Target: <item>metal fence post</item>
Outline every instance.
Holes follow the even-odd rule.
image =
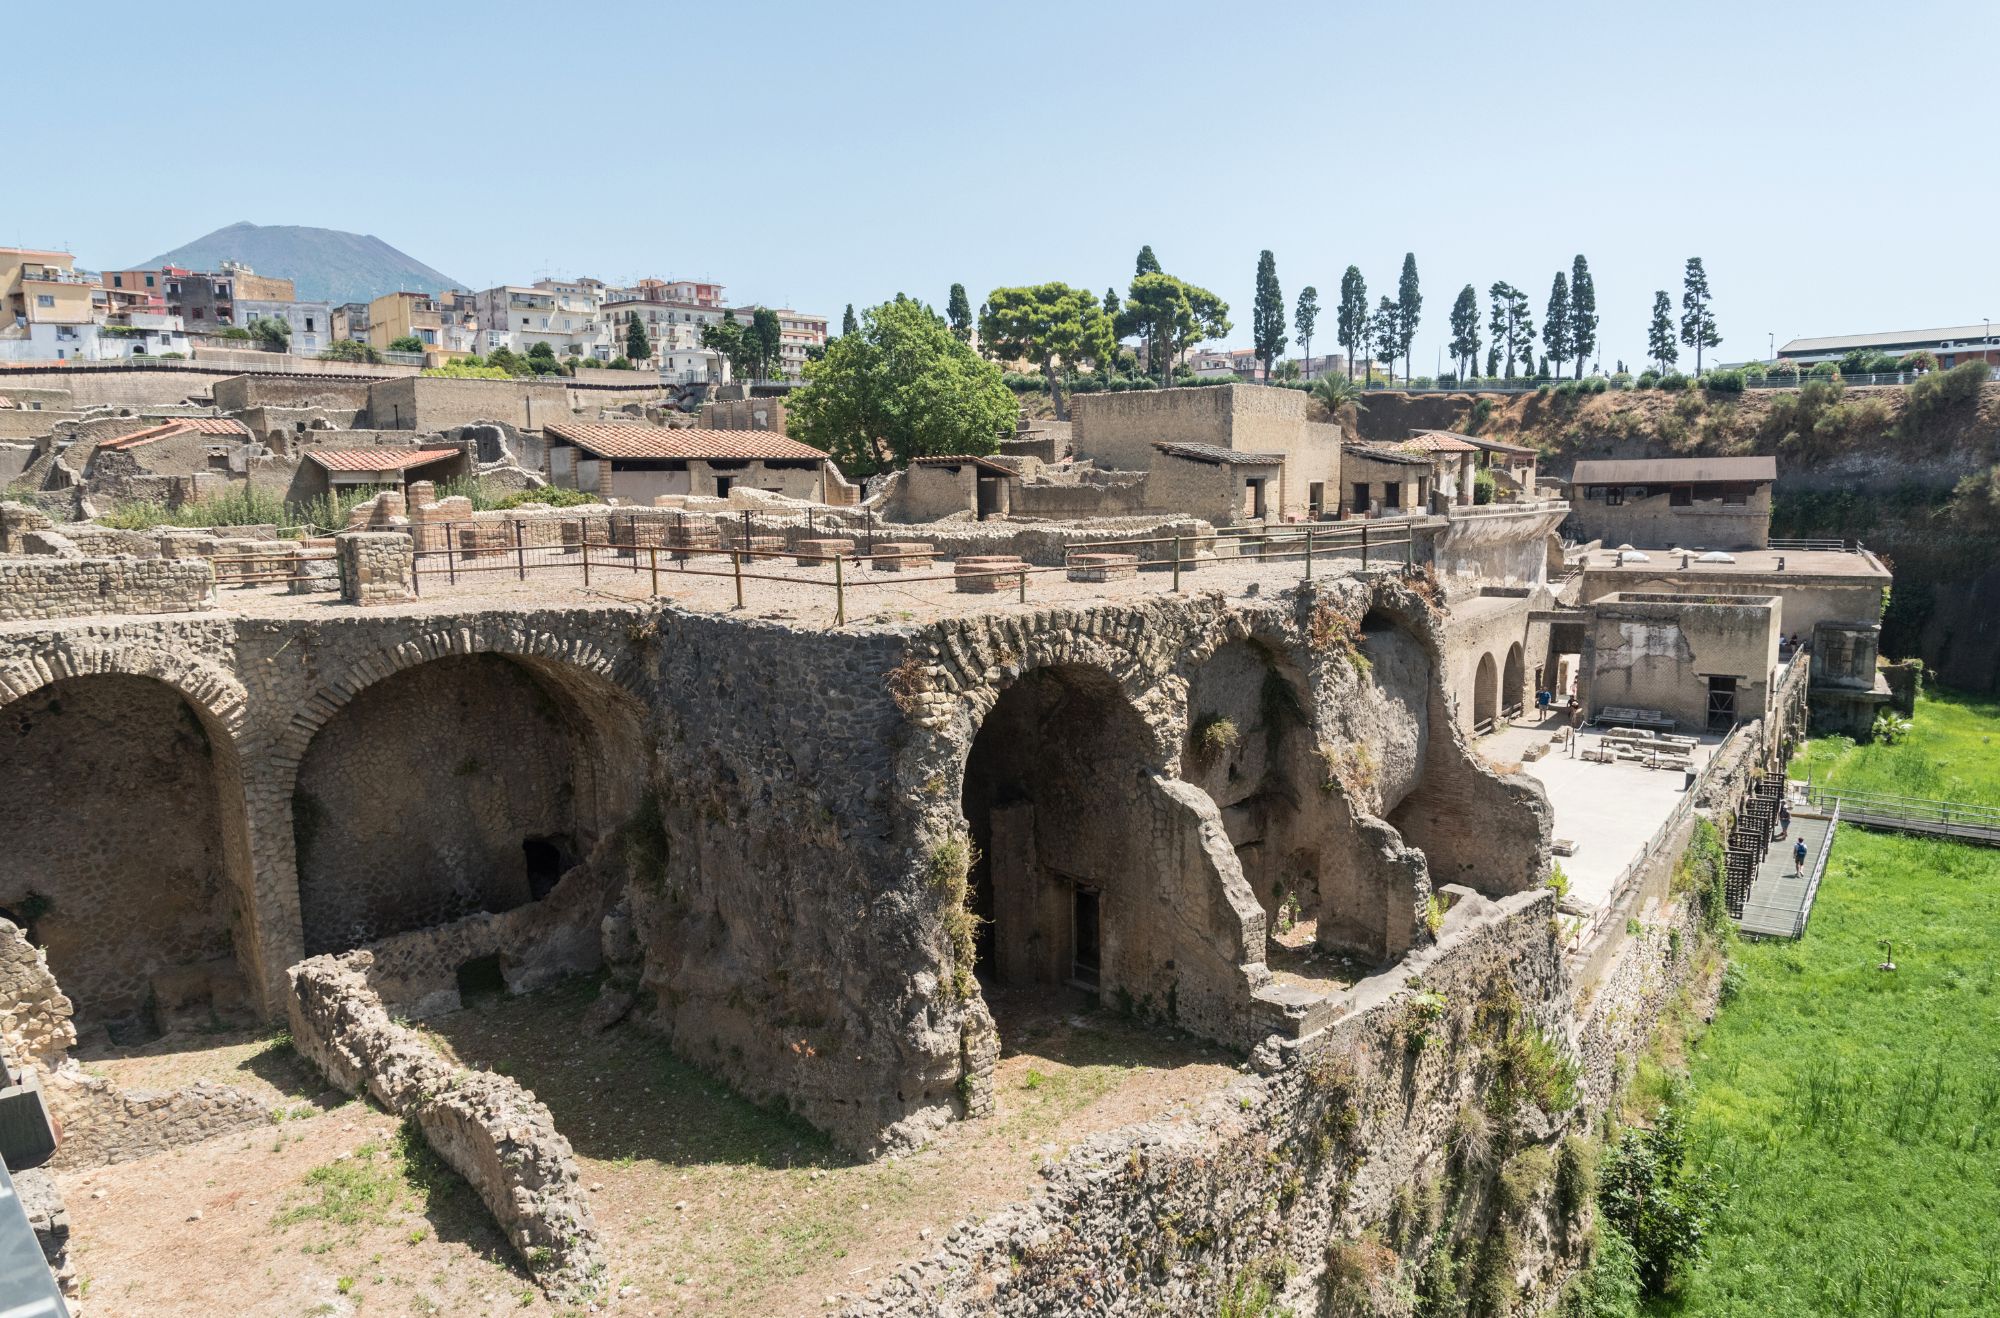
[[[736,607],[740,609],[744,607],[744,591],[742,573],[742,561],[743,551],[739,549],[731,549],[732,564],[735,580]]]
[[[514,522],[514,535],[517,559],[517,575],[520,580],[525,580],[525,557],[523,545],[523,525],[521,520],[517,518]]]
[[[1018,597],[1019,602],[1025,604],[1026,596],[1026,585],[1028,577],[1028,570],[1025,563],[1017,577]]]
[[[1181,536],[1174,536],[1172,566],[1172,590],[1177,593],[1181,588]]]
[[[843,626],[846,620],[844,600],[844,569],[842,556],[836,552],[833,559],[834,571],[834,582],[836,594],[836,626]]]
[[[582,573],[583,585],[587,590],[590,580],[590,562],[589,555],[590,543],[586,524],[581,546],[582,554]]]
[[[659,593],[659,572],[657,558],[658,550],[657,546],[649,546],[649,556],[651,587],[652,596],[657,597]]]
[[[1310,581],[1312,573],[1313,549],[1313,527],[1308,523],[1305,534],[1304,578]]]
[[[1369,566],[1369,528],[1365,521],[1360,528],[1361,534],[1360,546],[1361,550],[1361,568],[1364,572]]]

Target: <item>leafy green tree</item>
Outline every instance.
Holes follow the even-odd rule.
[[[652,349],[646,328],[637,314],[633,313],[627,323],[625,339],[625,358],[642,361],[651,358]]]
[[[1648,335],[1648,350],[1657,370],[1665,371],[1676,363],[1678,358],[1670,295],[1666,290],[1656,290]]]
[[[1351,405],[1358,411],[1367,411],[1367,406],[1362,396],[1363,390],[1350,376],[1339,376],[1330,374],[1313,381],[1309,391],[1311,397],[1323,407],[1330,418],[1336,418],[1341,408]]]
[[[1287,344],[1285,306],[1276,271],[1273,251],[1266,249],[1260,253],[1257,264],[1252,320],[1253,347],[1262,366],[1264,382],[1270,382],[1273,362]]]
[[[1599,317],[1596,307],[1594,280],[1584,256],[1578,253],[1573,259],[1569,292],[1570,344],[1577,361],[1575,378],[1580,379],[1586,361],[1596,352]]]
[[[1343,274],[1337,313],[1337,337],[1348,356],[1348,377],[1352,380],[1355,358],[1368,352],[1369,320],[1366,283],[1357,267],[1350,265]]]
[[[754,348],[747,344],[745,327],[737,320],[733,310],[726,310],[721,321],[704,325],[701,332],[701,344],[705,349],[715,352],[725,360],[736,375],[747,378],[753,369]]]
[[[782,359],[782,325],[776,311],[768,308],[758,308],[753,311],[752,323],[747,337],[753,344],[759,378],[768,379],[779,370]]]
[[[402,335],[392,340],[388,345],[388,351],[411,353],[420,353],[424,351],[425,346],[421,339],[414,335]]]
[[[973,316],[964,284],[955,282],[950,286],[946,312],[948,322],[953,333],[963,342],[970,342],[973,328]]]
[[[841,334],[845,336],[857,332],[858,325],[853,304],[849,302],[846,306],[843,316]]]
[[[1116,353],[1115,327],[1092,292],[1056,281],[1029,287],[993,289],[986,303],[986,314],[980,324],[980,339],[1000,356],[1034,361],[1044,374],[1057,420],[1067,420],[1061,369],[1073,369],[1085,360],[1098,366],[1108,363]]]
[[[1462,378],[1475,373],[1480,347],[1480,315],[1476,291],[1471,284],[1464,286],[1456,299],[1450,316],[1451,348],[1457,370]]]
[[[1504,378],[1510,381],[1514,379],[1517,358],[1523,365],[1523,374],[1532,374],[1534,330],[1531,312],[1526,294],[1502,280],[1489,287],[1489,332],[1501,363],[1489,363],[1488,375],[1495,374],[1494,365],[1504,363]]]
[[[1714,1166],[1690,1162],[1684,1119],[1674,1103],[1661,1107],[1651,1130],[1628,1129],[1606,1154],[1600,1174],[1599,1200],[1606,1222],[1634,1247],[1639,1278],[1648,1294],[1661,1294],[1676,1276],[1700,1261],[1708,1233],[1727,1201],[1727,1188]]]
[[[1124,315],[1130,332],[1143,335],[1150,345],[1154,367],[1159,371],[1163,388],[1171,383],[1173,364],[1180,354],[1195,343],[1226,335],[1231,328],[1227,304],[1211,292],[1161,272],[1136,276],[1129,289]]]
[[[1116,322],[1121,313],[1121,303],[1114,287],[1107,287],[1102,303],[1102,309],[1105,315]]]
[[[1144,245],[1137,256],[1135,264],[1135,277],[1151,274],[1161,274],[1163,270],[1150,245]]]
[[[279,317],[259,316],[251,319],[245,327],[250,337],[258,342],[263,349],[272,352],[286,352],[289,346],[291,330],[289,324]]]
[[[1309,285],[1301,290],[1294,313],[1294,320],[1301,347],[1301,354],[1306,360],[1305,366],[1309,369],[1311,356],[1310,348],[1319,309],[1316,287]]]
[[[380,352],[364,341],[352,339],[334,341],[319,353],[319,358],[323,360],[371,363],[382,362]]]
[[[1548,302],[1542,332],[1543,342],[1547,349],[1548,357],[1560,363],[1568,359],[1572,351],[1572,343],[1568,281],[1564,273],[1559,270],[1554,277]]]
[[[924,456],[952,454],[988,455],[996,450],[1000,436],[1012,427],[1019,407],[997,368],[952,334],[946,322],[924,305],[906,299],[868,309],[856,331],[831,342],[824,357],[805,366],[805,384],[792,392],[786,407],[789,434],[829,452],[852,474],[865,475]]]
[[[523,357],[502,344],[486,355],[486,364],[490,367],[498,368],[513,376],[521,376],[533,373]]]
[[[526,359],[527,366],[536,375],[560,375],[568,373],[562,363],[557,359],[552,345],[546,342],[537,342],[529,348]]]
[[[1717,347],[1722,341],[1712,309],[1711,296],[1702,258],[1690,256],[1685,263],[1680,332],[1680,342],[1696,350],[1695,374],[1699,378],[1703,348]]]
[[[1404,374],[1406,385],[1410,379],[1410,354],[1418,328],[1422,304],[1417,267],[1413,253],[1406,253],[1399,280],[1399,290],[1397,299],[1399,344],[1405,367]]]
[[[1393,364],[1400,351],[1403,340],[1400,319],[1400,306],[1385,294],[1381,296],[1377,309],[1369,321],[1369,382],[1372,383],[1372,366],[1377,359],[1388,362],[1390,370],[1390,383],[1393,383]]]

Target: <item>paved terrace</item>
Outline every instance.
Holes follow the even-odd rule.
[[[1891,573],[1872,552],[1829,550],[1730,550],[1734,563],[1695,562],[1700,550],[1693,547],[1667,548],[1641,546],[1649,561],[1621,563],[1615,547],[1590,551],[1573,565],[1595,575],[1641,580],[1686,576],[1725,581],[1744,577],[1757,584],[1780,572],[1787,579],[1877,580],[1885,586],[1891,583]],[[1682,553],[1689,555],[1688,566],[1682,567]]]
[[[739,610],[736,578],[727,555],[699,556],[682,565],[665,551],[592,549],[588,585],[578,554],[569,554],[575,565],[530,562],[523,574],[508,570],[462,573],[452,582],[442,566],[426,562],[418,579],[419,599],[401,604],[364,606],[369,613],[430,611],[437,607],[530,606],[661,599],[681,608],[803,625],[837,626],[842,595],[846,625],[885,625],[1135,599],[1174,589],[1172,565],[1147,565],[1134,576],[1106,581],[1071,581],[1062,567],[1029,567],[1024,586],[1011,574],[994,594],[958,591],[951,561],[941,558],[919,571],[887,572],[849,560],[841,565],[838,593],[832,564],[797,566],[790,555],[744,565]],[[1181,567],[1180,588],[1184,593],[1213,592],[1240,596],[1287,589],[1305,577],[1303,558],[1295,554],[1283,557],[1206,559]],[[291,595],[281,585],[221,586],[214,597],[219,611],[259,617],[314,617],[354,610],[334,593]],[[1312,575],[1353,575],[1362,571],[1358,550],[1315,551]],[[1374,573],[1404,569],[1401,548],[1372,555],[1367,571]]]

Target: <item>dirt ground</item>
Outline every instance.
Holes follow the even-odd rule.
[[[595,1312],[638,1315],[814,1315],[937,1247],[948,1228],[1033,1194],[1043,1166],[1084,1135],[1186,1109],[1238,1079],[1234,1058],[1216,1048],[1056,997],[992,997],[1003,1038],[994,1117],[956,1125],[920,1153],[868,1163],[849,1159],[803,1122],[749,1105],[633,1027],[585,1036],[574,1025],[596,988],[580,980],[520,999],[495,995],[428,1024],[427,1032],[447,1053],[514,1075],[545,1100],[575,1148],[610,1264],[611,1283]],[[89,1061],[92,1069],[131,1086],[179,1083],[203,1076],[243,1085],[284,1104],[284,1121],[178,1152],[62,1177],[88,1315],[563,1314],[531,1285],[469,1189],[380,1111],[324,1093],[288,1046],[244,1036],[172,1040]]]

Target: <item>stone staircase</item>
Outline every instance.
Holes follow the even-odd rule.
[[[1748,896],[1772,836],[1775,820],[1786,787],[1782,770],[1766,772],[1747,797],[1728,838],[1726,884],[1727,907],[1731,916],[1740,919]]]

